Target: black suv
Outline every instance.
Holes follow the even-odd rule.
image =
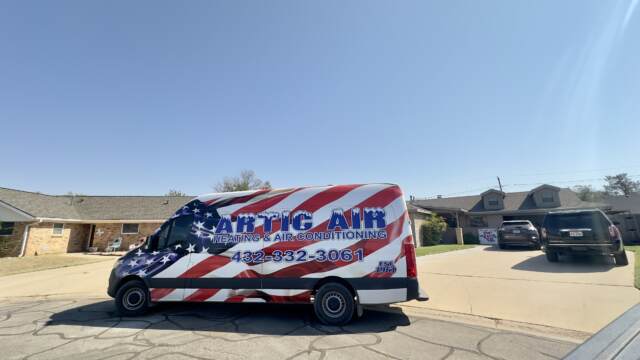
[[[530,221],[526,220],[511,220],[503,222],[498,230],[498,245],[500,249],[505,249],[508,245],[523,246],[527,246],[536,249],[540,248],[539,236],[538,231]]]
[[[587,210],[561,211],[548,213],[545,217],[542,229],[542,248],[550,262],[557,262],[559,254],[581,253],[588,254],[613,255],[617,265],[622,266],[629,264],[624,248],[620,231],[601,210],[595,209]]]

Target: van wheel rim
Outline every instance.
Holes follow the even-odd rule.
[[[328,292],[324,297],[322,304],[323,309],[325,313],[329,316],[333,318],[338,318],[342,316],[346,311],[346,300],[342,294],[338,292]]]
[[[123,297],[123,307],[128,310],[137,310],[143,306],[145,301],[146,296],[143,290],[138,288],[135,288],[127,290]]]

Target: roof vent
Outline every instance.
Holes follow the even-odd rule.
[[[441,199],[444,197],[441,195],[437,195],[437,199]]]
[[[169,201],[168,200],[164,200],[162,203],[162,205],[168,205],[169,203]]]

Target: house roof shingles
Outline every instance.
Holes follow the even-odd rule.
[[[161,220],[169,217],[181,206],[194,198],[190,196],[118,196],[50,195],[4,188],[0,188],[0,201],[29,214],[37,218],[47,218],[77,220]]]
[[[546,208],[542,209],[536,206],[531,195],[532,191],[505,193],[504,202],[504,208],[500,210],[485,210],[481,195],[466,196],[423,200],[416,200],[412,202],[415,205],[428,209],[434,209],[465,210],[471,212],[510,212],[521,211],[574,209],[581,208],[597,208],[608,207],[604,204],[587,202],[580,200],[574,192],[569,189],[559,189],[560,207]]]
[[[632,213],[640,213],[640,194],[633,194],[628,196],[618,195],[613,196],[609,195],[605,195],[602,200],[604,202],[611,205],[612,209],[616,211],[628,211]]]

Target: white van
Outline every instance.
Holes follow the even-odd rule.
[[[138,248],[131,251],[118,260],[110,276],[108,294],[115,298],[117,308],[122,315],[130,316],[143,314],[151,303],[163,301],[313,303],[317,317],[326,324],[345,324],[361,312],[361,304],[386,304],[416,299],[426,301],[427,297],[419,294],[414,244],[405,202],[400,187],[392,184],[356,184],[208,194],[197,197],[180,209]]]

